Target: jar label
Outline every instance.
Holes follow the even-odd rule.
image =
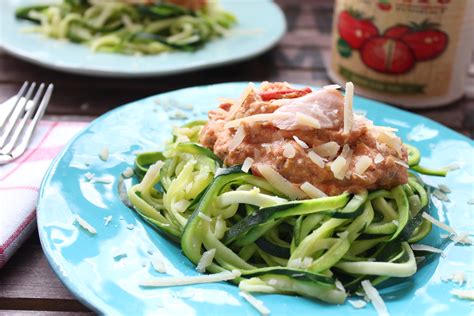
[[[419,96],[440,96],[446,94],[450,85],[453,67],[456,62],[456,52],[459,46],[460,34],[464,21],[465,0],[338,0],[335,10],[333,29],[331,70],[344,79],[368,90],[384,94]]]

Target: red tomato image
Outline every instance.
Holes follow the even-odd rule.
[[[363,17],[361,13],[357,12],[349,11],[345,10],[340,13],[338,19],[338,30],[341,37],[348,43],[351,48],[355,49],[359,49],[367,39],[378,35],[379,34],[378,30],[371,20]]]
[[[413,50],[417,61],[424,61],[433,59],[437,57],[443,53],[447,46],[448,42],[448,38],[447,34],[439,30],[435,29],[430,29],[422,31],[411,32],[404,35],[400,38]]]
[[[407,25],[399,24],[401,25],[396,25],[389,28],[385,31],[383,35],[386,37],[395,38],[400,38],[404,35],[410,32],[410,27]]]
[[[375,37],[367,40],[360,49],[361,60],[370,68],[381,73],[392,74],[402,74],[407,72],[413,68],[415,64],[415,56],[409,46],[402,41],[398,39],[383,37]]]
[[[448,35],[437,28],[438,24],[429,22],[428,19],[420,23],[410,23],[410,25],[396,25],[389,28],[382,34],[386,37],[400,39],[406,43],[413,51],[415,55],[416,61],[424,61],[433,59],[441,55],[446,48],[448,43]]]

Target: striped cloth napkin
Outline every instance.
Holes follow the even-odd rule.
[[[27,151],[15,161],[6,165],[0,166],[0,269],[34,230],[36,225],[35,208],[40,184],[45,173],[52,160],[72,137],[88,124],[84,122],[74,122],[40,121]]]

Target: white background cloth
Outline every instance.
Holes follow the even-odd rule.
[[[0,166],[0,269],[34,230],[36,223],[35,208],[40,184],[45,173],[51,162],[69,140],[87,124],[83,122],[71,122],[41,121],[37,128],[27,151],[15,161],[6,165]]]

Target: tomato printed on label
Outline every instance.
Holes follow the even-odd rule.
[[[437,57],[443,53],[447,46],[448,42],[448,36],[444,32],[434,29],[422,31],[415,32],[411,32],[405,35],[401,38],[413,51],[415,55],[417,61],[424,61],[433,59]]]
[[[407,25],[400,24],[391,27],[386,30],[383,35],[386,37],[395,38],[401,38],[401,37],[409,32],[410,32],[410,27]]]
[[[368,39],[379,34],[377,27],[372,23],[371,19],[363,17],[361,13],[354,11],[345,10],[339,14],[338,23],[338,27],[339,35],[348,43],[351,48],[355,49],[359,49],[364,43]]]
[[[415,64],[415,57],[411,49],[402,40],[383,37],[375,37],[366,41],[360,50],[361,60],[370,68],[381,73],[392,74],[402,74],[407,72],[412,69]]]

